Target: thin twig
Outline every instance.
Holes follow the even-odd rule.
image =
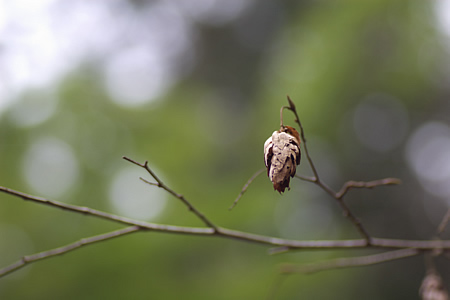
[[[22,268],[31,263],[48,258],[55,256],[64,254],[82,247],[99,242],[136,232],[140,230],[140,226],[132,226],[116,230],[111,232],[90,237],[82,239],[70,244],[64,246],[27,256],[23,256],[20,260],[1,269],[0,270],[0,278]]]
[[[380,186],[389,185],[397,185],[401,183],[401,180],[396,178],[387,178],[383,179],[366,182],[358,181],[349,181],[344,184],[339,192],[336,193],[335,196],[338,199],[340,199],[344,197],[344,196],[348,191],[349,190],[353,188],[368,188],[368,189]]]
[[[439,227],[438,225],[437,235],[440,236],[444,231],[450,219],[450,209],[448,209],[445,215],[440,223]]]
[[[409,248],[398,250],[390,251],[372,255],[356,257],[345,258],[341,258],[310,264],[296,265],[290,264],[286,264],[281,266],[281,270],[282,274],[301,273],[308,274],[326,270],[353,267],[366,266],[399,259],[417,255],[421,253],[421,251],[417,249]]]
[[[276,247],[268,249],[268,254],[273,255],[285,253],[291,251],[289,250],[293,250],[289,247],[285,246],[280,246],[282,247]]]
[[[297,175],[294,176],[304,181],[315,183],[316,182],[316,178],[315,177],[311,177],[302,175],[295,174]]]
[[[243,187],[241,191],[233,203],[229,208],[229,210],[232,210],[237,204],[240,199],[247,190],[249,186],[265,169],[260,169],[254,174],[250,178]]]
[[[122,158],[144,169],[156,180],[157,184],[148,181],[142,178],[140,179],[148,184],[152,185],[156,185],[169,193],[183,202],[188,208],[191,211],[206,225],[216,230],[216,226],[203,214],[199,211],[182,195],[177,193],[171,189],[161,181],[157,175],[152,171],[148,165],[148,161],[142,164],[130,158],[123,156]]]
[[[372,188],[385,185],[390,185],[399,184],[402,182],[396,178],[387,178],[368,182],[356,181],[349,181],[345,183],[342,187],[339,192],[335,192],[328,186],[319,179],[319,180],[313,177],[308,177],[300,175],[296,175],[296,177],[302,180],[315,183],[331,196],[337,200],[343,210],[344,215],[346,216],[354,223],[358,230],[368,241],[370,244],[370,237],[365,229],[361,224],[360,220],[353,215],[348,207],[343,200],[343,198],[350,189],[355,188]]]

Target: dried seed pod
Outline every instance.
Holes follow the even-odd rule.
[[[442,279],[437,273],[432,271],[427,274],[422,282],[420,289],[420,294],[423,300],[449,300],[449,295],[443,284]]]
[[[294,177],[296,172],[296,166],[300,164],[301,155],[300,148],[300,140],[299,133],[293,128],[289,126],[282,126],[280,130],[273,132],[272,136],[265,141],[264,148],[264,157],[267,170],[267,174],[272,183],[273,183],[274,189],[281,193],[285,191],[286,188],[290,189],[289,185],[291,177]]]

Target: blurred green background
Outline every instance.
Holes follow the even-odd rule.
[[[145,172],[120,158],[124,155],[149,164],[170,187],[182,194],[215,223],[228,228],[292,239],[347,239],[360,237],[334,201],[313,184],[293,179],[290,191],[280,197],[265,175],[258,177],[233,211],[227,211],[247,179],[263,165],[262,143],[279,127],[279,110],[289,94],[296,104],[306,134],[311,155],[324,181],[337,190],[346,180],[372,180],[387,177],[402,178],[402,186],[352,191],[345,199],[373,237],[425,239],[434,238],[438,224],[448,208],[450,195],[450,112],[449,57],[450,5],[444,1],[242,1],[194,0],[184,1],[59,1],[0,1],[0,6],[0,185],[24,192],[151,222],[191,226],[204,226],[179,200],[139,181],[139,175],[150,179]],[[373,251],[302,251],[272,256],[267,254],[268,247],[233,240],[152,233],[139,233],[87,247],[26,267],[0,280],[0,299],[266,299],[279,282],[278,264],[312,262],[336,257],[367,254]],[[67,244],[79,239],[120,228],[117,224],[24,201],[0,193],[0,268],[28,255]],[[274,299],[418,299],[418,289],[425,273],[422,256],[370,267],[291,276],[275,291]],[[437,260],[437,267],[445,279],[450,277],[448,260]],[[297,172],[303,175],[312,175],[305,158]],[[285,114],[285,124],[294,125],[292,114]]]

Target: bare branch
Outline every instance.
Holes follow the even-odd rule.
[[[214,231],[210,228],[189,227],[185,227],[159,224],[140,221],[112,214],[86,207],[77,206],[34,196],[0,186],[0,191],[27,200],[61,209],[108,220],[127,225],[143,227],[148,230],[181,233],[190,234],[211,235]]]
[[[241,191],[233,203],[229,208],[229,210],[232,210],[237,204],[240,199],[247,190],[250,184],[265,170],[264,168],[259,170],[254,174],[253,174],[243,187]]]
[[[82,239],[73,243],[57,248],[38,253],[31,255],[22,257],[21,259],[14,263],[10,265],[0,269],[0,277],[7,275],[32,263],[41,260],[55,256],[64,254],[77,249],[84,246],[111,239],[122,236],[139,231],[141,227],[135,226],[128,227],[117,230],[111,232]]]
[[[147,181],[142,178],[140,179],[151,185],[156,185],[169,193],[183,202],[188,208],[191,211],[206,225],[216,230],[216,226],[190,203],[183,195],[177,193],[171,189],[160,180],[154,172],[150,169],[148,165],[148,161],[142,164],[134,160],[127,157],[123,156],[123,160],[124,159],[144,169],[156,180],[157,184]]]
[[[409,248],[404,249],[380,253],[378,254],[358,257],[342,258],[335,259],[311,264],[295,265],[291,264],[286,264],[281,267],[281,271],[283,274],[302,273],[306,274],[318,272],[320,271],[351,267],[366,266],[399,259],[417,255],[421,253],[421,251],[417,249]]]
[[[197,227],[188,227],[159,224],[135,220],[111,214],[101,211],[89,208],[72,205],[37,197],[0,186],[0,191],[22,199],[78,213],[112,221],[123,224],[140,227],[143,230],[171,233],[206,236],[216,236],[234,239],[277,247],[288,247],[291,249],[344,249],[353,248],[358,249],[368,247],[366,240],[362,239],[344,240],[318,240],[306,241],[285,239],[255,234],[219,227],[215,230],[211,228]],[[394,239],[372,238],[370,246],[372,248],[398,249],[401,248],[415,248],[424,250],[441,249],[450,250],[450,240],[408,240]]]
[[[302,175],[295,174],[297,175],[294,176],[304,181],[315,183],[316,182],[316,178],[315,177],[311,177]]]
[[[139,230],[155,231],[159,232],[183,234],[203,236],[215,236],[276,247],[280,247],[286,250],[299,249],[309,250],[320,249],[360,249],[365,248],[396,249],[413,248],[419,250],[450,250],[450,240],[408,240],[392,239],[372,238],[369,245],[365,239],[345,240],[318,240],[306,241],[285,239],[233,230],[221,227],[212,228],[196,227],[185,227],[152,223],[134,220],[89,208],[72,205],[37,197],[0,186],[0,191],[22,199],[81,214],[88,215],[132,226],[126,229],[86,239],[80,245],[86,244],[86,240],[91,243],[107,239]],[[51,256],[64,253],[79,248],[78,242],[66,246],[45,252]],[[18,262],[0,270],[5,274],[10,273],[22,267],[23,262]],[[31,256],[33,262],[38,257],[42,256],[42,252],[26,257],[24,261],[26,265]]]
[[[345,183],[342,187],[340,191],[335,194],[335,198],[339,199],[343,198],[348,191],[349,190],[353,188],[368,188],[368,189],[380,186],[389,185],[397,185],[401,183],[401,180],[396,178],[387,178],[383,179],[367,182],[357,181],[349,181]]]
[[[364,239],[342,240],[320,240],[306,241],[285,239],[229,229],[217,226],[188,201],[183,195],[177,193],[166,185],[153,171],[148,165],[148,161],[141,163],[124,156],[123,159],[146,170],[156,182],[152,182],[140,177],[147,184],[161,188],[179,200],[208,227],[188,227],[159,224],[139,221],[107,213],[87,207],[72,205],[37,197],[4,187],[0,187],[0,191],[22,199],[70,211],[108,220],[130,226],[118,230],[82,239],[67,245],[57,248],[26,256],[8,266],[0,268],[0,278],[22,268],[31,263],[54,256],[61,255],[88,245],[122,236],[139,231],[152,231],[203,236],[214,236],[275,247],[269,250],[273,254],[285,252],[292,250],[343,249],[395,249],[395,250],[367,256],[341,258],[312,264],[300,265],[283,265],[282,274],[301,273],[312,273],[320,271],[341,268],[371,265],[426,253],[450,254],[450,240],[411,240],[387,239],[371,237],[358,219],[351,211],[343,199],[349,190],[355,188],[372,188],[384,185],[400,184],[400,179],[388,178],[368,182],[356,181],[347,181],[337,193],[321,180],[308,150],[304,131],[294,103],[288,95],[289,106],[283,106],[280,111],[280,123],[283,128],[283,110],[287,109],[293,112],[295,116],[295,122],[299,125],[301,138],[303,142],[304,151],[314,176],[310,177],[300,175],[296,175],[298,179],[314,183],[336,200],[341,207],[344,214],[353,224]],[[235,206],[257,176],[265,170],[261,169],[254,174],[246,183],[230,208],[230,210]],[[442,233],[450,219],[450,209],[443,219],[438,229],[438,234]],[[273,296],[281,281],[274,286],[274,288],[269,296]]]

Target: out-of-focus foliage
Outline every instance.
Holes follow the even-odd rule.
[[[444,31],[446,6],[429,1],[124,1],[91,2],[54,0],[30,6],[0,2],[11,14],[1,22],[0,79],[0,185],[32,194],[153,222],[202,227],[202,223],[176,199],[139,181],[139,176],[149,176],[120,158],[124,155],[149,164],[171,188],[187,197],[192,204],[220,226],[294,239],[360,238],[333,200],[310,183],[292,180],[291,191],[279,196],[265,176],[258,177],[233,211],[227,211],[246,180],[263,165],[262,145],[279,125],[279,111],[288,93],[298,107],[312,156],[323,179],[336,189],[347,180],[370,180],[385,177],[400,177],[404,183],[398,187],[352,191],[347,197],[348,204],[374,237],[432,239],[450,200],[450,128],[448,35]],[[363,252],[297,252],[270,257],[263,246],[228,240],[147,233],[140,233],[92,246],[34,264],[0,280],[0,299],[265,299],[279,280],[277,264],[283,262],[308,262]],[[119,228],[119,225],[27,202],[0,194],[0,268],[24,256],[60,246],[88,236]],[[276,299],[416,299],[425,271],[420,257],[377,266],[289,277],[276,292]],[[45,40],[45,35],[32,35],[25,29],[47,27],[58,39]],[[450,276],[448,261],[438,262],[444,280]],[[305,159],[297,172],[307,175],[311,174]],[[293,117],[286,113],[285,124],[294,125]]]

